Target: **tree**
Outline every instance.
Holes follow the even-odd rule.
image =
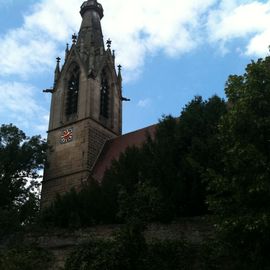
[[[49,223],[59,226],[74,226],[69,222],[75,219],[77,224],[87,226],[97,223],[104,223],[127,222],[134,219],[139,219],[143,222],[149,222],[156,221],[169,222],[176,217],[202,215],[208,212],[206,201],[206,185],[205,176],[208,168],[216,169],[220,167],[220,148],[217,138],[217,133],[219,120],[226,112],[226,102],[215,95],[205,102],[201,97],[195,97],[184,109],[178,119],[171,116],[163,117],[157,126],[154,140],[149,135],[143,146],[139,148],[134,146],[127,148],[125,152],[121,154],[118,160],[114,160],[110,168],[106,172],[102,182],[98,184],[92,180],[89,185],[77,193],[73,191],[57,199],[43,216],[43,223]]]
[[[209,196],[209,203],[211,208],[219,217],[219,228],[225,241],[230,246],[226,249],[232,251],[231,255],[234,256],[241,266],[236,264],[235,269],[269,269],[270,263],[268,252],[270,245],[270,156],[270,56],[247,65],[245,74],[240,76],[230,76],[226,84],[226,92],[230,109],[228,113],[223,118],[219,127],[219,140],[221,147],[222,161],[222,165],[219,169],[209,170],[210,186],[211,196]]]
[[[52,226],[64,228],[79,228],[86,227],[106,222],[111,223],[115,220],[115,214],[111,217],[111,213],[106,212],[107,208],[99,183],[92,179],[88,184],[83,186],[83,188],[79,191],[72,189],[68,192],[61,196],[58,193],[53,203],[48,207],[42,210],[40,217],[40,224],[47,226]]]
[[[219,166],[219,145],[216,138],[220,118],[226,113],[226,108],[225,101],[214,95],[208,100],[203,101],[202,97],[196,97],[186,105],[178,119],[169,116],[164,118],[158,125],[155,140],[146,144],[143,149],[146,157],[144,161],[145,166],[142,170],[144,173],[144,178],[148,179],[153,186],[157,186],[161,193],[164,199],[164,203],[167,207],[165,212],[175,215],[173,216],[200,215],[207,213],[207,207],[205,203],[206,197],[206,193],[205,174],[208,168],[215,168]]]
[[[217,138],[218,125],[220,118],[227,112],[225,101],[216,96],[212,96],[209,100],[204,101],[201,97],[195,97],[184,109],[178,119],[170,116],[163,117],[157,127],[154,140],[150,136],[142,148],[131,148],[121,155],[119,161],[115,161],[104,177],[102,187],[111,196],[105,196],[112,200],[108,205],[113,206],[114,212],[118,209],[122,211],[119,207],[126,205],[124,212],[133,213],[142,207],[148,200],[154,203],[155,206],[150,214],[153,220],[169,221],[176,216],[195,215],[205,214],[207,212],[205,175],[208,168],[220,168],[220,147]],[[121,203],[119,206],[119,191],[121,196]]]
[[[28,137],[14,125],[10,124],[11,125],[2,125],[0,128],[0,226],[3,231],[5,228],[9,229],[14,225],[18,226],[32,222],[34,214],[38,209],[38,191],[40,175],[40,171],[43,167],[45,160],[46,144],[44,140],[39,136]]]

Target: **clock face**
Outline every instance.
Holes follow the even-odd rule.
[[[61,142],[62,144],[67,143],[71,141],[72,141],[73,137],[73,128],[70,128],[63,130],[61,134]]]

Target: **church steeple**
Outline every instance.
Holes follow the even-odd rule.
[[[83,3],[81,7],[80,13],[82,17],[82,21],[78,37],[77,43],[77,47],[80,54],[81,58],[85,63],[88,67],[89,74],[93,73],[93,71],[97,69],[97,62],[99,64],[100,56],[104,55],[105,50],[104,47],[104,43],[101,25],[101,20],[103,17],[103,9],[102,5],[95,0],[88,0]]]
[[[48,135],[49,150],[48,155],[48,165],[45,170],[44,175],[42,194],[42,203],[46,205],[52,201],[56,193],[62,194],[73,188],[80,188],[81,184],[89,180],[92,173],[92,169],[106,141],[121,135],[122,131],[122,101],[127,99],[122,98],[122,82],[121,71],[117,71],[115,67],[115,55],[111,48],[111,43],[109,39],[105,49],[101,25],[101,20],[103,16],[103,7],[95,0],[88,0],[83,3],[80,12],[83,20],[78,34],[72,34],[72,45],[66,47],[64,63],[60,69],[60,61],[58,57],[55,72],[55,81],[53,89],[48,89],[44,91],[52,93],[52,97]]]

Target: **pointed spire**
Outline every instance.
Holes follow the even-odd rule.
[[[121,75],[122,66],[120,65],[118,65],[118,73],[117,78],[118,76],[118,82],[121,88],[122,88],[122,73]]]
[[[122,67],[121,65],[118,65],[118,77],[121,77],[121,73]]]
[[[57,61],[55,71],[54,83],[54,87],[55,87],[57,82],[59,78],[60,72],[61,72],[60,69],[60,64],[61,58],[59,57],[56,58]]]
[[[94,67],[96,69],[95,63],[99,62],[99,57],[105,53],[104,43],[101,25],[101,20],[103,16],[103,9],[101,5],[95,0],[88,0],[83,3],[81,7],[81,11],[80,12],[82,17],[82,21],[77,41],[77,48],[82,58],[87,64],[89,69]]]
[[[113,64],[115,67],[115,50],[113,50],[112,53]]]
[[[69,45],[67,42],[66,46],[65,55],[65,60],[66,62],[69,52]]]

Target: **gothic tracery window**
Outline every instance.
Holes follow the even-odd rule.
[[[78,102],[79,86],[80,70],[78,66],[76,66],[71,70],[68,82],[67,90],[66,109],[66,115],[69,116],[73,114],[77,113],[78,107]]]
[[[100,97],[100,115],[106,118],[110,117],[109,116],[109,86],[107,77],[105,71],[103,70],[101,77],[101,85],[100,92],[101,90]]]

